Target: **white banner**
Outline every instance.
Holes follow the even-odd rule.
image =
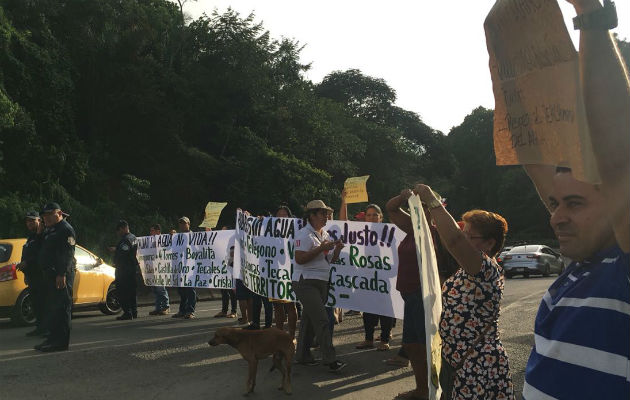
[[[441,340],[438,329],[442,310],[442,294],[437,264],[431,232],[418,195],[412,195],[408,201],[414,233],[423,299],[426,338],[427,370],[429,381],[429,399],[434,400],[440,399],[441,391],[439,384],[439,374],[441,366]]]
[[[397,247],[406,234],[392,224],[334,221],[329,221],[325,228],[333,240],[341,239],[346,245],[342,251],[338,260],[331,264],[330,280],[332,284],[328,296],[328,306],[362,311],[399,318],[403,318],[403,301],[395,286],[397,276],[398,256]],[[234,277],[240,279],[251,290],[265,297],[295,301],[295,295],[291,286],[292,276],[294,261],[294,237],[303,224],[300,219],[266,217],[261,219],[238,212],[237,217],[234,269]]]
[[[144,281],[147,286],[214,288],[229,289],[233,288],[232,269],[228,264],[229,258],[229,248],[234,245],[234,230],[179,233],[173,235],[167,234],[152,236],[139,237],[137,256]]]

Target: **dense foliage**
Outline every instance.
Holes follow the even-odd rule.
[[[381,204],[414,181],[426,181],[447,197],[455,215],[474,207],[496,210],[507,217],[514,239],[549,240],[547,217],[522,169],[495,167],[492,145],[492,111],[478,108],[447,135],[428,127],[417,114],[395,106],[396,93],[385,81],[364,75],[359,70],[333,71],[318,85],[304,78],[309,66],[299,62],[301,44],[288,39],[276,40],[251,16],[243,17],[231,10],[185,23],[178,5],[164,0],[1,0],[0,15],[0,237],[24,236],[23,216],[26,209],[37,209],[47,200],[57,200],[70,214],[81,243],[99,251],[114,240],[113,226],[120,217],[129,220],[135,233],[146,234],[151,223],[160,222],[166,230],[175,226],[176,216],[189,215],[195,227],[202,219],[203,208],[207,201],[228,201],[220,225],[232,225],[236,206],[261,214],[285,202],[296,212],[311,198],[321,198],[336,207],[346,177],[369,174],[368,189],[372,201]],[[352,205],[350,212],[358,211],[361,205]]]

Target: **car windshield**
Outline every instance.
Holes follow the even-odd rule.
[[[12,249],[12,245],[7,243],[0,243],[0,262],[4,262],[8,261],[11,255]]]
[[[541,245],[527,245],[523,246],[519,246],[515,247],[509,251],[511,254],[518,253],[533,253],[540,250]]]

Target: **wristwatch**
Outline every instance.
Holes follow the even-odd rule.
[[[574,30],[608,30],[613,29],[618,26],[618,19],[615,5],[613,1],[609,0],[603,0],[603,7],[591,12],[579,15],[573,18]]]

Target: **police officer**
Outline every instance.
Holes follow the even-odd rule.
[[[45,297],[45,288],[43,272],[38,260],[39,252],[41,248],[43,237],[42,239],[43,224],[38,213],[34,211],[28,211],[25,217],[26,226],[29,232],[26,242],[23,247],[21,261],[18,267],[25,274],[25,283],[28,285],[31,302],[36,320],[36,328],[32,331],[28,332],[25,336],[40,336],[45,334],[47,330],[44,328],[43,324]]]
[[[139,264],[136,256],[137,250],[137,238],[130,232],[129,225],[126,220],[120,220],[115,227],[120,240],[115,249],[114,262],[116,283],[116,287],[123,314],[115,319],[120,320],[129,320],[137,318],[137,306],[136,291],[137,287],[136,278],[136,272],[139,268]]]
[[[76,263],[74,256],[76,237],[73,227],[63,218],[69,215],[64,213],[56,202],[46,203],[40,213],[46,227],[44,234],[41,251],[38,258],[44,274],[44,284],[47,292],[46,301],[48,306],[47,315],[47,327],[51,333],[43,343],[36,345],[35,349],[44,352],[62,351],[68,349],[70,332],[73,287]]]

